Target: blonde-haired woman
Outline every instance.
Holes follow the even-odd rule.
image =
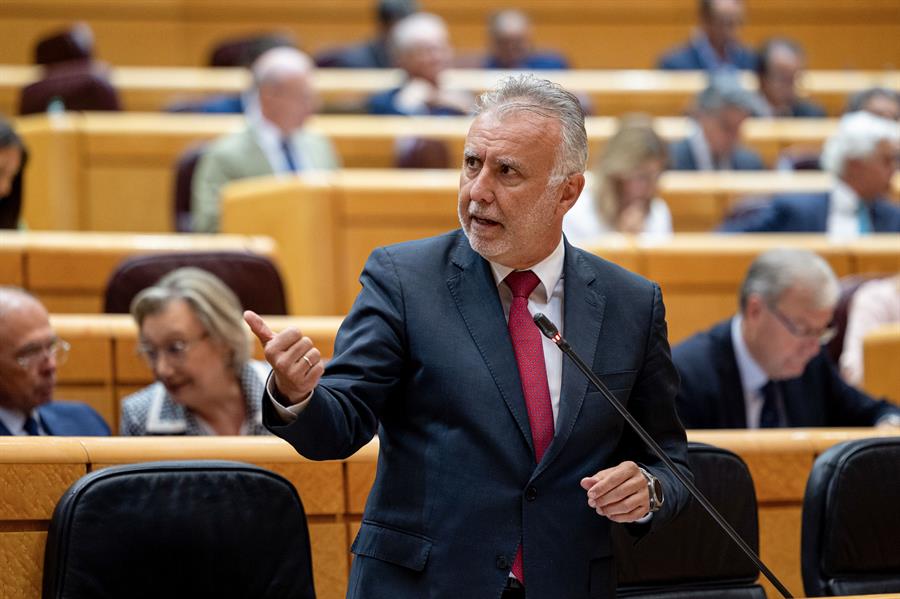
[[[611,232],[660,236],[669,236],[672,232],[671,214],[665,202],[657,196],[658,179],[668,163],[666,143],[655,133],[648,118],[631,117],[623,120],[617,133],[611,137],[595,167],[593,183],[585,187],[580,199],[564,218],[564,231],[569,241],[577,245],[583,242]]]
[[[241,305],[234,293],[214,275],[198,268],[180,268],[166,275],[153,286],[142,291],[132,300],[131,313],[139,328],[139,351],[153,371],[156,382],[123,400],[119,434],[126,435],[252,435],[268,433],[262,423],[260,402],[269,368],[267,364],[250,360],[250,342],[242,317]]]

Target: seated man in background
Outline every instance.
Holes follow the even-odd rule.
[[[22,198],[22,182],[27,156],[23,143],[12,127],[10,123],[0,116],[0,229],[15,229],[19,227]]]
[[[125,398],[122,404],[120,435],[249,435],[268,434],[262,423],[260,400],[269,369],[267,364],[250,360],[251,347],[238,298],[222,281],[207,271],[186,267],[171,272],[132,300],[131,313],[139,328],[139,350],[152,370],[157,382]]]
[[[447,89],[441,80],[443,73],[450,67],[453,55],[445,23],[439,16],[428,13],[416,13],[404,19],[393,28],[391,46],[397,65],[406,72],[406,79],[401,86],[371,96],[367,103],[367,110],[370,114],[387,115],[466,115],[473,109],[474,99],[467,91]]]
[[[756,67],[756,57],[752,51],[740,43],[738,32],[744,21],[744,4],[742,0],[699,0],[699,26],[687,43],[666,54],[659,60],[658,68],[665,70],[705,70],[711,73],[722,70],[734,70],[738,69],[751,70]]]
[[[855,385],[863,383],[864,371],[863,348],[865,335],[878,327],[891,323],[900,323],[900,271],[893,276],[873,279],[862,284],[853,295],[848,310],[846,331],[839,361],[841,374],[848,383]]]
[[[712,79],[708,87],[697,96],[692,111],[692,130],[688,137],[671,144],[669,168],[673,170],[693,170],[698,171],[721,170],[761,170],[765,168],[762,160],[756,152],[739,144],[742,123],[750,116],[759,115],[764,109],[758,96],[742,88],[734,77],[717,77]]]
[[[740,291],[739,314],[687,339],[673,348],[673,359],[681,377],[681,386],[676,401],[679,415],[686,428],[850,427],[883,424],[900,425],[900,408],[882,400],[875,400],[844,382],[822,347],[835,334],[830,325],[839,295],[838,281],[827,262],[809,250],[777,249],[762,253],[751,265]]]
[[[850,98],[845,112],[849,113],[860,111],[865,111],[885,119],[896,121],[900,121],[900,94],[890,89],[879,87],[874,87],[862,91],[855,94]]]
[[[797,83],[805,66],[805,58],[802,48],[795,42],[786,38],[772,38],[764,43],[759,50],[757,72],[762,99],[768,104],[768,115],[776,117],[808,117],[821,118],[826,116],[825,109],[798,96]]]
[[[52,400],[56,383],[57,366],[65,361],[70,346],[55,334],[50,324],[47,311],[37,299],[22,289],[11,287],[0,287],[0,435],[104,436],[109,434],[109,427],[98,413],[83,403]]]
[[[483,66],[489,69],[513,69],[526,70],[549,69],[568,69],[568,64],[563,56],[550,52],[534,52],[533,48],[531,23],[527,15],[520,10],[508,9],[494,13],[489,19],[488,28],[490,54],[486,57]]]
[[[857,112],[843,116],[836,132],[827,140],[821,159],[822,167],[836,177],[831,192],[803,194],[790,194],[775,196],[767,207],[722,225],[722,230],[733,232],[824,232],[835,238],[851,238],[870,233],[900,232],[900,207],[889,199],[892,178],[897,169],[900,152],[900,124],[877,117],[867,112]]]
[[[340,68],[389,68],[395,66],[389,47],[389,42],[393,28],[400,21],[406,17],[418,11],[418,2],[414,0],[379,0],[376,9],[378,31],[376,37],[368,41],[354,45],[328,49],[316,55],[315,60],[317,65],[321,67]]]
[[[292,174],[302,170],[334,169],[338,167],[338,160],[331,144],[327,139],[304,129],[303,124],[316,109],[317,103],[311,80],[313,67],[309,58],[298,50],[288,47],[277,47],[266,52],[253,64],[254,99],[247,108],[247,126],[243,131],[220,138],[211,144],[199,161],[192,182],[192,212],[193,230],[197,232],[217,232],[219,228],[221,188],[230,181],[269,174]]]

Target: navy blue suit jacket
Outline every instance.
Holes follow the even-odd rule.
[[[792,194],[775,196],[769,205],[758,211],[750,213],[746,216],[723,224],[720,230],[730,232],[826,232],[830,201],[830,192],[809,194]],[[879,199],[872,204],[870,213],[874,232],[881,233],[900,232],[900,206],[887,200]]]
[[[367,113],[375,115],[404,115],[409,114],[397,108],[395,101],[397,94],[401,91],[402,87],[398,87],[387,91],[378,93],[370,96],[367,102]],[[465,113],[447,108],[433,108],[424,113],[433,116],[458,116]]]
[[[525,70],[561,70],[569,68],[566,60],[562,55],[551,52],[537,52],[528,55],[522,63],[511,68]],[[489,69],[498,69],[507,67],[500,67],[494,57],[487,56],[482,67]]]
[[[697,50],[694,45],[689,42],[663,55],[658,62],[658,68],[664,70],[704,70],[704,65]],[[757,62],[757,55],[750,49],[743,46],[738,46],[735,52],[734,67],[741,70],[755,70]]]
[[[564,362],[556,435],[539,464],[535,464],[529,421],[507,324],[489,263],[472,250],[462,231],[374,250],[361,275],[362,289],[337,336],[334,357],[305,409],[294,423],[282,425],[268,400],[263,402],[266,425],[310,460],[346,458],[378,434],[380,441],[377,474],[352,551],[355,555],[348,590],[349,598],[500,597],[520,541],[524,539],[524,576],[530,597],[613,598],[615,577],[610,545],[610,522],[589,508],[579,479],[628,459],[642,463],[664,482],[666,502],[647,525],[631,527],[638,534],[661,525],[686,505],[686,493],[569,361]],[[564,332],[571,344],[676,462],[686,467],[685,435],[673,408],[678,378],[670,359],[661,293],[656,285],[599,258],[567,245],[564,270]]]
[[[669,147],[669,169],[694,171],[698,170],[698,166],[694,158],[688,138],[672,142]],[[733,170],[762,170],[766,167],[759,155],[746,147],[738,146],[732,155],[731,160]]]
[[[79,402],[58,401],[39,406],[38,411],[41,422],[47,434],[55,436],[108,436],[110,432],[109,427],[103,419],[94,409],[87,405]],[[0,422],[0,436],[7,436],[12,433]]]
[[[731,337],[731,319],[689,338],[673,348],[673,358],[681,378],[681,385],[677,399],[678,414],[686,427],[690,429],[732,428],[747,428],[743,390]],[[808,365],[800,377],[778,382],[784,402],[788,427],[841,427],[874,425],[879,418],[890,413],[900,413],[899,409],[884,401],[875,400],[844,382],[823,350]]]

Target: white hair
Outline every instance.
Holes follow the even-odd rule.
[[[448,34],[445,22],[440,16],[431,13],[419,12],[402,19],[393,28],[391,34],[391,42],[392,48],[395,52],[402,53],[412,49],[417,45],[442,37],[446,39]]]
[[[301,75],[311,72],[313,67],[313,62],[307,55],[295,48],[284,46],[279,46],[263,53],[253,64],[251,69],[254,83],[257,88],[270,83],[278,83],[288,76]]]
[[[769,306],[777,303],[783,294],[794,287],[812,291],[817,309],[833,308],[837,303],[840,291],[839,283],[835,274],[827,262],[820,256],[809,250],[792,248],[778,248],[761,253],[750,266],[740,291],[739,304],[742,312],[746,307],[747,301],[751,295],[759,295]]]
[[[877,116],[865,111],[859,111],[844,115],[839,122],[838,129],[826,142],[821,157],[821,162],[823,169],[840,178],[843,174],[847,160],[869,157],[883,140],[895,143],[900,143],[900,124]]]

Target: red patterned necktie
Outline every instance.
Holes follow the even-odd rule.
[[[528,310],[528,298],[540,281],[532,270],[511,272],[504,280],[511,291],[513,297],[510,309],[508,325],[518,367],[532,434],[536,463],[540,462],[554,435],[554,423],[541,335]],[[513,575],[524,584],[522,547],[520,542],[512,568]]]

